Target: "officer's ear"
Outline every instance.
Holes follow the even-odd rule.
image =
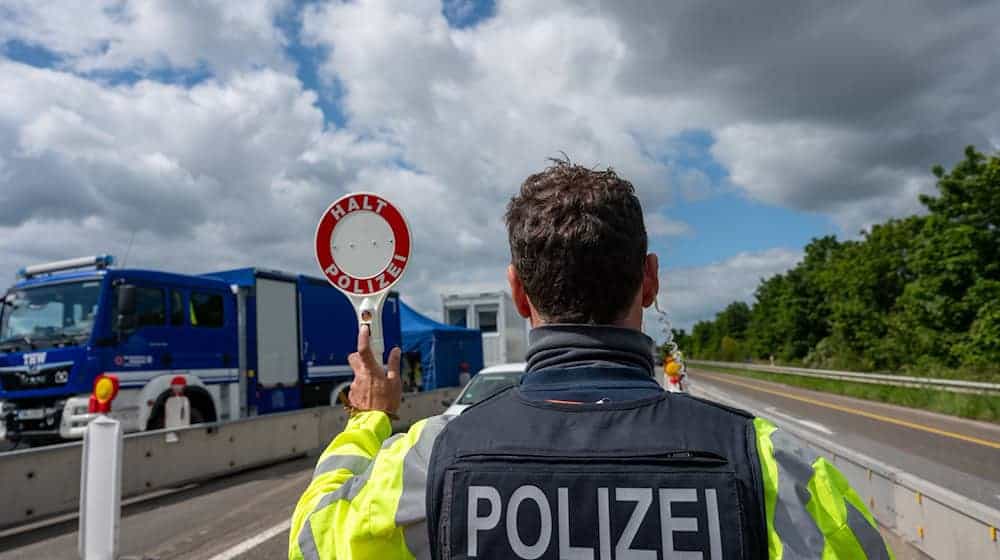
[[[648,253],[645,258],[642,285],[642,306],[645,308],[653,305],[659,290],[659,279],[658,274],[659,270],[658,257],[655,253]]]
[[[513,301],[516,309],[521,316],[530,319],[532,316],[532,308],[522,283],[513,264],[509,264],[507,271],[507,277],[510,288]]]

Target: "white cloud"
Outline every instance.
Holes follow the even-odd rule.
[[[123,252],[134,231],[136,238],[130,262],[188,272],[238,264],[311,270],[308,247],[317,216],[328,201],[347,190],[362,171],[369,173],[396,153],[392,147],[343,132],[327,132],[312,92],[304,91],[295,78],[268,69],[238,74],[225,82],[209,81],[191,88],[147,82],[110,88],[63,72],[37,69],[16,63],[0,62],[0,72],[7,78],[0,102],[0,151],[5,159],[0,198],[0,235],[4,240],[0,268],[10,270],[38,260],[107,251]]]
[[[692,229],[690,225],[685,222],[668,218],[659,213],[647,214],[643,217],[646,228],[648,237],[670,237],[688,235],[692,233]]]
[[[264,66],[283,68],[291,67],[281,52],[287,40],[274,24],[274,19],[291,5],[290,0],[244,0],[232,2],[226,0],[153,2],[127,2],[108,0],[37,2],[33,0],[9,0],[0,10],[0,42],[15,40],[42,46],[65,58],[64,65],[78,72],[106,71],[127,69],[143,72],[166,69],[198,69],[203,66],[222,74]]]
[[[743,124],[724,127],[718,133],[718,140],[712,149],[713,156],[729,169],[732,182],[740,186],[754,198],[770,204],[831,214],[849,234],[888,217],[920,212],[919,194],[931,192],[934,188],[933,177],[928,172],[917,174],[911,170],[873,161],[868,166],[859,166],[858,162],[871,159],[881,141],[865,131],[831,126],[782,123],[766,125]]]
[[[427,0],[398,4],[384,0],[313,5],[303,17],[306,38],[331,50],[322,73],[344,85],[344,105],[352,125],[398,144],[406,160],[453,188],[476,191],[496,203],[545,158],[562,150],[586,165],[612,164],[635,182],[648,209],[670,203],[672,190],[691,200],[704,196],[713,186],[703,172],[666,163],[671,138],[688,129],[709,129],[718,140],[710,152],[730,171],[730,182],[765,203],[829,215],[850,234],[875,221],[919,210],[915,194],[931,189],[930,165],[956,160],[965,142],[987,145],[998,136],[987,123],[1000,122],[1000,111],[990,100],[999,78],[967,60],[988,45],[1000,45],[1000,33],[982,23],[999,8],[984,6],[942,14],[929,7],[910,7],[905,18],[884,7],[859,4],[851,10],[835,9],[821,2],[807,3],[779,14],[745,6],[723,19],[711,5],[570,2],[498,4],[495,16],[471,29],[450,29],[438,2]],[[941,25],[965,34],[970,40],[941,43]]]
[[[755,290],[760,280],[788,270],[802,259],[802,251],[782,248],[775,248],[758,252],[743,252],[722,261],[703,266],[660,270],[661,290],[660,301],[665,303],[664,309],[668,312],[674,327],[690,330],[695,322],[709,318],[733,301],[752,302]]]
[[[212,80],[189,89],[143,81],[132,86],[106,87],[63,73],[0,61],[0,70],[8,80],[6,102],[0,102],[0,149],[6,154],[10,177],[1,199],[0,224],[15,225],[34,218],[95,216],[110,219],[130,229],[148,229],[165,236],[182,235],[190,227],[210,220],[237,219],[257,212],[256,224],[283,223],[286,217],[278,213],[301,192],[282,198],[270,191],[271,182],[297,163],[299,156],[323,137],[323,122],[312,93],[303,91],[297,79],[268,70],[237,75],[224,84]]]
[[[329,48],[331,55],[322,69],[326,77],[344,85],[344,105],[351,125],[400,146],[406,161],[441,180],[448,188],[474,196],[500,209],[523,179],[562,151],[584,165],[612,165],[635,183],[646,202],[657,207],[666,200],[668,166],[642,153],[643,134],[664,121],[660,107],[667,103],[624,94],[616,85],[614,75],[627,53],[612,22],[595,15],[586,16],[567,9],[540,19],[509,5],[498,6],[498,16],[470,30],[450,29],[437,3],[427,0],[402,4],[370,2],[319,4],[308,9],[303,19],[305,36],[314,43]],[[656,131],[659,138],[681,129],[671,126]]]

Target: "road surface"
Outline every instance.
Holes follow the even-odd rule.
[[[121,525],[120,558],[151,560],[186,559],[197,560],[270,559],[287,557],[287,524],[297,499],[310,480],[316,458],[306,458],[283,464],[256,470],[185,489],[124,507]],[[0,560],[27,559],[77,560],[77,519],[14,535],[0,535]]]
[[[695,369],[690,372],[692,393],[728,402],[737,406],[759,411],[779,424],[788,422],[822,437],[994,508],[1000,508],[1000,425],[973,421],[897,406],[818,392],[750,378]]]

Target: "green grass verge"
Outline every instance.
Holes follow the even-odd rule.
[[[790,374],[778,374],[719,367],[693,366],[694,368],[712,372],[737,375],[743,377],[764,380],[809,389],[936,412],[977,420],[1000,423],[1000,397],[917,388],[870,384],[809,377]]]

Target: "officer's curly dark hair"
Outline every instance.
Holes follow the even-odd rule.
[[[548,323],[570,323],[611,324],[623,318],[641,285],[647,248],[647,238],[641,205],[630,182],[620,177],[610,168],[602,171],[586,168],[561,158],[543,171],[529,176],[522,185],[519,193],[509,202],[505,216],[513,264],[531,302]]]

